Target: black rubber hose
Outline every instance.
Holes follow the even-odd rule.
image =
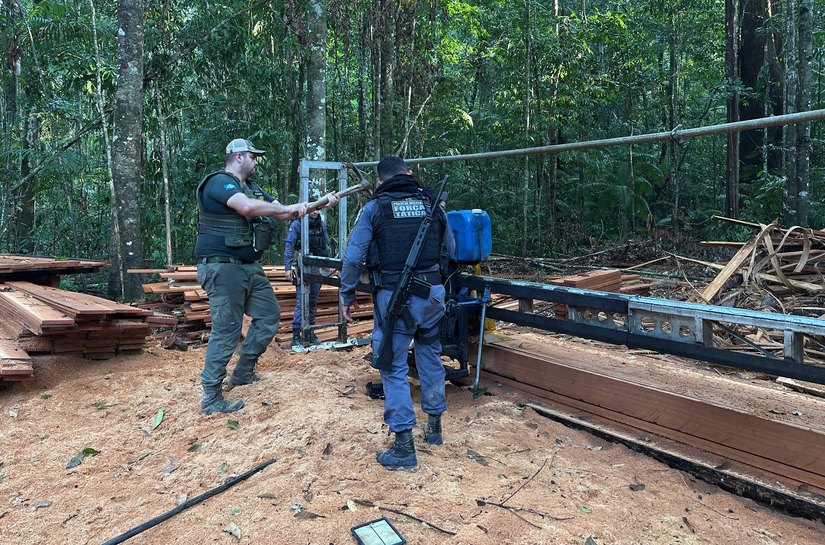
[[[183,503],[171,510],[140,525],[122,534],[103,543],[103,545],[114,545],[122,542],[170,518],[191,506],[201,502],[217,494],[246,479],[270,465],[276,462],[275,458],[264,463],[228,481],[217,487]]]

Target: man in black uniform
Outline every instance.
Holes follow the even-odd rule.
[[[329,236],[324,222],[317,209],[308,213],[308,242],[310,255],[322,257],[328,257]],[[293,265],[296,253],[301,251],[301,220],[295,220],[290,225],[287,236],[284,241],[284,262],[286,281],[293,282]],[[299,282],[296,289],[296,303],[292,325],[292,347],[302,347],[301,331],[302,313],[301,306],[302,288]],[[306,311],[306,321],[310,326],[315,324],[317,302],[321,288],[321,283],[310,283],[308,287],[308,307]],[[314,332],[310,330],[309,341],[315,345],[319,342]]]
[[[270,245],[273,237],[271,217],[286,220],[303,216],[307,211],[307,202],[284,206],[250,180],[264,151],[256,148],[248,139],[234,139],[226,146],[225,170],[207,175],[197,187],[196,196],[199,210],[196,249],[198,281],[208,294],[212,324],[201,381],[203,389],[201,411],[206,414],[234,412],[245,406],[242,400],[226,401],[220,388],[227,373],[226,368],[239,342],[244,314],[253,318],[248,333],[238,351],[238,358],[229,381],[229,387],[245,385],[261,379],[254,371],[258,359],[270,343],[279,325],[280,309],[269,281],[257,260]],[[335,194],[329,194],[329,206],[339,202]]]

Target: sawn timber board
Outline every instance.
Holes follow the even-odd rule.
[[[558,350],[538,355],[511,348],[484,344],[482,366],[493,380],[500,376],[503,383],[518,387],[527,386],[526,391],[587,411],[620,421],[646,431],[701,448],[715,454],[825,490],[825,434],[818,431],[772,420],[737,410],[710,404],[681,395],[566,365],[571,353]],[[475,356],[471,354],[470,360],[475,362]]]

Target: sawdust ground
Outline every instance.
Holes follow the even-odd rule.
[[[300,355],[272,348],[262,357],[259,368],[266,380],[234,390],[227,397],[245,399],[246,409],[231,415],[202,416],[198,411],[203,348],[181,353],[152,348],[141,355],[98,362],[55,356],[36,359],[36,380],[0,389],[0,544],[101,543],[175,507],[184,498],[191,499],[272,458],[275,463],[233,487],[130,539],[128,543],[355,544],[350,528],[386,514],[410,544],[586,544],[662,544],[685,543],[813,544],[825,542],[825,528],[821,523],[788,516],[766,506],[730,494],[625,448],[547,419],[519,404],[522,398],[490,384],[490,394],[474,399],[470,390],[447,384],[449,408],[444,418],[445,445],[425,446],[417,430],[418,472],[388,472],[374,462],[374,454],[391,443],[381,419],[382,405],[363,394],[366,382],[377,378],[363,360],[367,347],[347,352],[318,351]],[[355,504],[358,499],[413,515],[456,535],[449,535],[399,514]],[[67,462],[85,447],[100,451],[69,470]],[[635,354],[631,360],[653,369],[663,362]],[[498,506],[479,504],[478,500],[526,509],[515,514]],[[165,411],[161,425],[151,428],[158,409]],[[601,348],[571,343],[575,351]],[[294,516],[296,503],[304,508],[304,516]]]

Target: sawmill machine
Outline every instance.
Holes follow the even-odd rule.
[[[476,364],[476,387],[482,363],[484,322],[487,318],[548,331],[639,349],[645,349],[769,375],[825,384],[825,366],[805,362],[805,345],[810,345],[821,351],[825,345],[825,320],[814,318],[608,292],[481,275],[476,265],[488,259],[492,250],[492,228],[490,218],[483,210],[448,211],[447,216],[457,244],[447,282],[447,309],[441,328],[442,353],[455,361],[455,366],[447,365],[447,380],[469,376],[470,341],[478,334],[479,347]],[[303,254],[299,267],[302,281],[338,285],[338,278],[316,273],[319,268],[341,269],[341,260]],[[760,329],[782,333],[782,345],[770,350],[751,341],[747,335]],[[309,168],[324,168],[347,172],[344,163],[302,162],[302,179],[308,183]],[[499,308],[491,304],[494,296],[506,296],[519,302],[519,309]],[[341,249],[346,245],[345,214],[340,214],[339,235]],[[346,324],[339,309],[339,342],[346,342]],[[722,347],[715,337],[724,337],[733,341]],[[369,292],[369,284],[363,283],[356,289]],[[346,185],[345,174],[338,181]]]

